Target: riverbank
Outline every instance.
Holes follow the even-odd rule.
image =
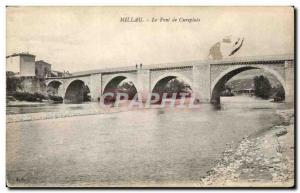
[[[273,127],[269,129],[244,138],[238,145],[228,144],[226,149],[223,153],[222,159],[217,161],[216,165],[207,173],[208,175],[200,180],[200,186],[225,187],[294,187],[294,110],[290,110],[278,110],[277,113],[282,120],[282,124]]]
[[[53,119],[69,117],[77,116],[92,115],[107,113],[115,113],[124,111],[128,111],[130,109],[124,108],[89,108],[91,109],[83,110],[72,110],[53,112],[43,112],[35,113],[15,114],[7,114],[6,117],[6,122],[9,123],[16,122],[29,121],[40,120]]]
[[[138,105],[131,106],[131,101],[122,101],[116,108],[113,104],[103,107],[97,102],[92,102],[77,104],[68,104],[42,103],[34,102],[36,103],[24,102],[18,102],[12,103],[8,106],[6,106],[6,113],[7,111],[6,120],[7,123],[27,121],[43,120],[50,119],[55,119],[68,117],[79,116],[93,115],[111,113],[115,113],[127,111],[140,110],[152,108],[173,108],[169,102],[163,107],[157,104],[151,104],[151,107],[141,107]],[[175,105],[179,105],[181,101],[179,99],[175,101]],[[185,103],[187,109],[189,107],[189,102]]]
[[[33,113],[29,113],[7,114],[6,117],[6,123],[20,122],[27,121],[45,120],[50,119],[67,118],[65,117],[84,116],[90,115],[105,114],[114,113],[125,112],[130,111],[143,110],[143,108],[135,107],[128,107],[128,105],[122,105],[118,107],[108,107],[100,108],[96,102],[94,105],[90,105],[85,107],[83,106],[78,106],[78,104],[70,105],[61,108],[56,110],[58,111],[41,112]],[[162,108],[158,105],[152,105],[151,108]],[[145,108],[149,110],[149,107]]]
[[[110,113],[114,113],[142,109],[138,107],[130,107],[130,101],[126,102],[123,101],[119,107],[100,107],[98,102],[94,102],[78,104],[63,104],[31,102],[14,102],[6,107],[6,122],[9,123],[15,122],[30,121],[52,119],[62,118],[76,116],[94,115],[99,114]],[[254,104],[255,108],[260,108],[264,109],[273,108],[277,108],[278,103],[267,102],[263,100],[251,97],[239,96],[234,97],[222,97],[222,109],[240,109],[246,107],[251,109]],[[161,108],[160,105],[151,105],[151,108]],[[180,99],[175,102],[176,106],[180,103]],[[168,105],[165,106],[168,108]]]

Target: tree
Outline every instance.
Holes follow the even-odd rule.
[[[134,85],[131,81],[127,82],[124,82],[120,85],[118,87],[119,90],[123,92],[128,94],[128,99],[131,100],[133,99],[137,92],[137,91]]]
[[[21,79],[17,77],[8,77],[7,75],[6,82],[7,95],[11,95],[18,91],[18,90],[22,90],[23,88]]]
[[[226,85],[225,84],[225,89],[221,92],[221,96],[234,96],[234,95],[231,90],[230,86]]]
[[[265,99],[268,99],[270,97],[271,91],[272,88],[270,83],[268,79],[262,75],[260,76],[255,76],[254,78],[254,82],[255,96]]]
[[[184,93],[191,94],[191,90],[190,86],[183,81],[181,81],[175,78],[175,79],[170,80],[166,85],[164,89],[165,92],[168,93],[168,97],[172,97],[173,93],[177,93],[177,97],[180,97],[179,93]]]
[[[91,98],[89,94],[90,94],[90,91],[87,85],[84,85],[83,90],[83,97],[84,99],[82,100],[87,101],[91,101]]]
[[[285,99],[285,95],[284,88],[280,85],[278,85],[272,88],[272,94],[273,92],[272,98],[274,98],[274,101],[283,101]]]

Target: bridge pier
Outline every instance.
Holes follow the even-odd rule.
[[[210,65],[209,65],[198,64],[193,66],[193,89],[194,87],[193,93],[196,100],[198,99],[201,103],[206,103],[210,102]]]
[[[63,84],[59,86],[57,92],[58,96],[60,96],[64,98],[65,96],[64,95],[64,91],[65,89]]]
[[[148,69],[143,69],[139,68],[137,72],[137,91],[139,95],[140,98],[141,96],[141,100],[144,104],[147,100],[147,99],[151,92],[150,72],[150,70]]]
[[[285,84],[286,89],[285,92],[285,101],[288,103],[293,103],[294,101],[294,61],[286,61],[285,64]]]
[[[98,99],[102,94],[102,74],[100,73],[98,74],[92,74],[90,77],[90,89],[91,101],[95,102],[99,100]]]

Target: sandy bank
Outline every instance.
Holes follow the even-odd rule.
[[[200,180],[201,186],[225,187],[229,187],[233,186],[238,187],[290,187],[294,186],[294,110],[281,110],[276,112],[282,119],[282,124],[273,127],[262,133],[244,138],[237,147],[233,144],[228,144],[228,146],[223,154],[223,158],[217,161],[216,165],[207,173],[208,175]]]
[[[91,115],[107,113],[115,113],[124,111],[128,111],[128,109],[126,108],[113,108],[103,109],[97,108],[99,109],[79,110],[66,111],[52,112],[44,112],[36,113],[16,114],[10,114],[6,115],[6,122],[8,123],[26,121],[43,120],[48,119],[54,119],[68,117],[78,116]]]

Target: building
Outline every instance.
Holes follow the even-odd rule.
[[[247,89],[234,90],[233,92],[236,94],[241,95],[241,94],[246,95],[253,96],[255,92],[256,91],[252,88],[245,88]]]
[[[35,57],[37,56],[27,53],[19,53],[17,54],[13,54],[6,57],[6,70],[7,72],[14,73],[15,76],[24,77],[30,77],[35,76]]]
[[[72,75],[72,74],[69,73],[69,71],[62,71],[64,72],[52,70],[51,73],[51,77],[68,77]]]
[[[15,93],[22,92],[34,94],[35,93],[43,94],[47,93],[47,87],[46,89],[45,79],[49,77],[63,77],[72,75],[68,72],[63,72],[55,71],[51,70],[51,64],[44,61],[43,60],[35,61],[36,56],[28,53],[20,53],[16,54],[6,56],[6,65],[7,95],[14,95]]]
[[[51,77],[51,64],[48,63],[42,60],[40,60],[35,62],[35,74],[37,78],[44,78]]]
[[[14,54],[7,56],[6,57],[6,73],[7,77],[30,77],[40,79],[42,79],[50,77],[67,77],[71,75],[68,71],[61,72],[59,71],[55,71],[51,69],[51,64],[44,61],[43,60],[35,61],[36,56],[28,53],[22,53]]]
[[[59,71],[53,71],[55,70],[51,71],[51,77],[63,77],[64,75],[64,73]]]

